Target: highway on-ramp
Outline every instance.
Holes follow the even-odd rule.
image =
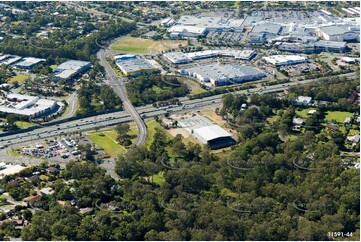
[[[109,82],[105,83],[112,87],[115,93],[119,96],[122,101],[124,109],[127,111],[135,122],[138,128],[138,134],[136,144],[138,146],[144,145],[147,135],[147,128],[144,122],[134,107],[129,101],[124,83],[124,79],[118,76],[110,65],[106,59],[106,56],[108,52],[107,49],[101,49],[98,53],[98,57],[100,61],[101,65],[103,65],[105,69],[107,76],[108,81]]]

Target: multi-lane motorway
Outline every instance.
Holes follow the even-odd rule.
[[[69,133],[93,129],[96,127],[114,126],[120,123],[131,122],[133,119],[130,114],[124,111],[118,111],[120,112],[109,113],[62,123],[60,124],[43,127],[40,127],[36,129],[22,133],[9,135],[0,137],[0,145],[8,145],[16,143],[20,143],[59,135]],[[174,113],[179,112],[185,112],[194,111],[210,107],[218,106],[221,102],[222,95],[218,95],[200,99],[190,100],[184,100],[180,106],[156,108],[151,105],[144,106],[134,109],[142,118],[151,118],[155,116],[163,115],[168,112]],[[250,93],[264,93],[279,92],[291,86],[298,85],[300,84],[294,82],[292,83],[275,85],[261,88],[248,89]],[[341,75],[350,78],[356,78],[355,73]],[[302,82],[302,84],[311,82],[316,80],[307,80]],[[247,90],[237,91],[236,93],[246,93]]]
[[[123,78],[119,77],[115,72],[106,59],[106,55],[110,52],[106,49],[101,49],[98,53],[98,58],[100,62],[104,67],[107,75],[108,80],[107,84],[111,86],[115,92],[120,98],[122,101],[124,109],[127,111],[135,122],[138,128],[138,134],[136,144],[138,146],[144,144],[147,134],[147,129],[145,124],[138,113],[130,102],[127,96],[126,88],[125,87]]]

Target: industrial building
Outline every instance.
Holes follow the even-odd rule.
[[[1,56],[0,59],[0,65],[11,65],[21,60],[23,58],[19,56],[6,54],[6,55]]]
[[[174,64],[180,64],[189,63],[195,60],[210,58],[223,57],[232,57],[236,59],[247,60],[249,60],[256,56],[256,52],[253,50],[239,50],[228,49],[224,50],[209,50],[186,53],[178,52],[173,52],[165,53],[163,56],[169,61]]]
[[[143,74],[158,73],[159,69],[155,67],[145,59],[137,57],[134,55],[118,55],[114,57],[116,62],[116,64],[120,69],[124,75],[129,76],[137,76]]]
[[[31,57],[28,57],[24,58],[19,62],[13,65],[16,67],[21,69],[30,70],[35,66],[41,63],[47,61],[44,59],[37,58]]]
[[[205,145],[209,145],[211,149],[218,149],[230,146],[235,144],[236,143],[234,139],[232,139],[231,134],[230,134],[218,125],[211,125],[192,130],[193,134],[193,136],[203,144]]]
[[[188,75],[196,78],[202,82],[210,83],[214,86],[221,86],[233,83],[240,83],[248,81],[257,80],[267,76],[264,73],[255,68],[248,66],[244,66],[233,64],[227,64],[223,65],[217,64],[211,64],[207,65],[202,65],[193,67],[188,69],[183,69],[179,72],[184,75]]]
[[[274,55],[267,57],[263,57],[263,58],[266,62],[271,64],[275,66],[290,65],[294,64],[298,64],[307,62],[307,57],[304,57],[296,55]]]
[[[33,96],[24,95],[16,94],[8,94],[7,96],[3,96],[0,100],[0,112],[5,113],[10,113],[21,116],[34,117],[38,117],[44,114],[51,112],[56,109],[57,105],[56,101],[45,99],[40,99],[39,97]]]
[[[55,81],[62,80],[69,80],[84,72],[90,68],[91,67],[91,63],[90,62],[75,60],[69,60],[57,66],[54,70],[55,73],[54,76]]]
[[[323,37],[325,40],[330,41],[359,41],[360,35],[360,28],[359,26],[339,25],[330,25],[332,26],[327,26],[319,27],[316,33],[319,37]]]
[[[208,119],[204,117],[194,114],[192,117],[180,119],[178,124],[186,130],[202,144],[207,145],[212,149],[218,149],[230,146],[236,143],[234,139],[232,138],[231,134],[219,126],[214,124]]]

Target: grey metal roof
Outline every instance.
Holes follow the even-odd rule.
[[[339,26],[334,25],[330,26],[320,27],[321,28],[319,29],[328,35],[341,35],[345,33],[350,31],[349,29],[348,31],[348,26]]]
[[[117,61],[118,65],[122,66],[123,69],[127,72],[132,72],[149,69],[154,69],[155,67],[145,60],[140,58],[130,58],[132,59],[120,60],[122,61]]]
[[[278,34],[280,31],[282,27],[280,25],[269,23],[265,24],[255,25],[251,32],[254,33],[261,33],[266,32],[264,33]]]
[[[339,48],[346,47],[346,42],[330,41],[321,40],[316,42],[315,41],[315,46],[318,47],[330,47]]]
[[[75,60],[69,60],[57,66],[54,70],[54,71],[59,72],[57,71],[70,70],[79,70],[85,66],[90,64],[90,62]]]
[[[238,77],[245,76],[264,74],[260,71],[252,67],[248,66],[244,66],[233,64],[220,65],[216,64],[212,64],[208,65],[202,65],[187,69],[189,72],[196,73],[204,77],[208,77],[214,80],[215,80],[226,77],[229,78],[234,78]]]

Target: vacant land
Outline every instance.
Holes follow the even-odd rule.
[[[22,74],[18,74],[9,79],[9,83],[14,83],[16,80],[18,83],[19,84],[23,84],[26,80],[30,78],[28,75]]]
[[[110,130],[106,130],[95,132],[89,133],[87,136],[89,139],[103,149],[109,155],[114,158],[125,153],[128,150],[123,146],[121,145],[116,142],[117,134],[117,132],[113,129],[108,129]],[[132,144],[136,144],[137,132],[138,134],[137,127],[133,124],[131,125],[130,126],[130,130],[127,134],[131,136],[131,140]]]
[[[111,49],[115,51],[129,53],[141,54],[153,52],[160,52],[164,50],[174,49],[178,49],[179,45],[186,46],[187,46],[187,41],[167,40],[169,41],[157,41],[149,39],[135,38],[128,36],[121,39],[115,43],[111,45]]]
[[[122,146],[116,143],[116,141],[106,134],[104,132],[97,132],[88,134],[87,137],[93,142],[101,148],[104,149],[105,152],[113,158],[123,154],[126,152],[126,149]]]

